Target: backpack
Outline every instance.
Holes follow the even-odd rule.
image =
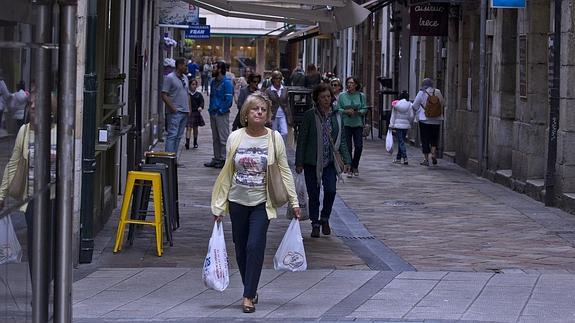
[[[427,93],[427,90],[426,92],[428,95],[427,101],[425,107],[424,106],[425,116],[428,118],[440,117],[442,114],[442,108],[441,103],[438,96],[436,95],[435,94],[435,88],[432,93],[432,94]]]

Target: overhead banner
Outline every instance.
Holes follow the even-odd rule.
[[[161,27],[186,28],[190,26],[199,24],[199,7],[182,0],[161,0],[159,3],[159,23]]]
[[[185,34],[185,38],[190,39],[210,39],[210,25],[193,25],[195,26],[191,26],[186,30]]]
[[[417,5],[410,7],[410,30],[412,36],[448,36],[448,31],[449,9],[449,4],[429,4],[427,5]]]
[[[525,8],[526,6],[526,0],[492,0],[491,8]]]

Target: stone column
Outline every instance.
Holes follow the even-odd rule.
[[[516,63],[517,48],[516,40],[517,12],[513,10],[499,9],[496,13],[492,55],[491,83],[488,97],[491,101],[489,115],[488,150],[488,169],[491,171],[511,169],[512,151],[513,126],[515,115]]]
[[[526,55],[527,59],[526,70],[526,96],[522,97],[520,89],[521,74],[517,74],[519,79],[516,98],[517,105],[513,130],[512,174],[518,185],[514,188],[520,191],[525,191],[521,186],[529,179],[543,179],[546,159],[545,155],[547,139],[547,125],[549,107],[548,90],[548,37],[550,22],[550,6],[548,0],[532,0],[527,2],[527,9],[520,10],[518,19],[519,37],[526,36]],[[521,73],[521,63],[518,58],[518,73]],[[519,42],[518,57],[521,57],[521,47]]]
[[[571,208],[575,210],[575,204],[572,199],[575,199],[575,86],[572,84],[575,79],[575,30],[573,24],[573,20],[575,17],[575,4],[573,0],[563,0],[562,33],[561,58],[561,85],[560,94],[561,98],[560,109],[560,116],[557,153],[558,153],[557,163],[556,184],[559,188],[558,192],[565,194],[564,199],[570,196],[571,202]]]

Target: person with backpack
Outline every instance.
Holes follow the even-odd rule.
[[[419,124],[421,143],[424,160],[419,164],[423,166],[429,166],[430,162],[430,158],[433,165],[437,165],[436,153],[440,134],[440,126],[443,120],[443,115],[444,99],[440,90],[433,87],[433,80],[429,78],[425,78],[422,83],[422,87],[418,93],[412,105],[414,111]]]

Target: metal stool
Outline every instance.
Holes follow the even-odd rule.
[[[115,253],[121,250],[125,228],[126,224],[138,224],[155,226],[157,255],[162,256],[163,251],[162,228],[162,183],[161,174],[159,173],[136,171],[130,171],[128,175],[125,192],[122,204],[114,249],[114,253]],[[134,185],[142,185],[143,183],[136,184],[136,181],[141,182],[147,181],[152,183],[151,188],[154,195],[154,221],[148,221],[132,219],[128,219],[128,212],[129,206],[134,190]]]

